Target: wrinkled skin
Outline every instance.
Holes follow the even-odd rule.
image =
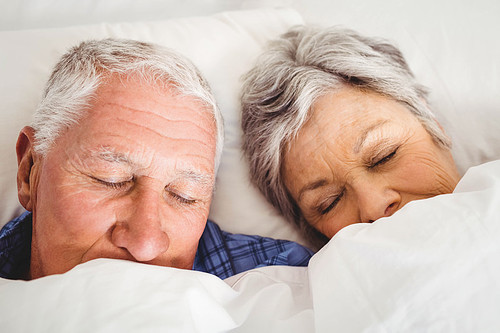
[[[389,98],[378,94],[345,87],[338,91],[329,93],[319,98],[313,106],[311,117],[299,132],[297,138],[289,144],[289,149],[285,154],[283,169],[285,184],[309,224],[331,239],[344,226],[359,222],[370,223],[382,217],[389,216],[411,201],[452,192],[460,178],[449,149],[438,146],[414,115],[403,105]]]
[[[22,205],[33,214],[32,254],[29,279],[68,271],[78,264],[97,258],[116,258],[163,266],[191,269],[200,238],[205,226],[214,185],[215,125],[211,114],[192,98],[176,96],[168,89],[150,87],[134,79],[122,80],[115,77],[97,90],[97,97],[88,114],[79,123],[61,134],[44,158],[33,150],[34,135],[33,128],[25,127],[19,135],[17,149],[19,165],[18,178],[19,199]]]

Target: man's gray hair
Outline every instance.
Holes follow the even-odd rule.
[[[349,86],[378,93],[389,97],[401,103],[416,116],[438,145],[450,149],[451,143],[438,124],[428,106],[426,89],[416,81],[401,52],[394,46],[384,40],[362,36],[351,30],[337,27],[323,28],[308,26],[299,26],[293,28],[268,45],[268,49],[258,58],[256,66],[245,75],[241,99],[242,105],[242,127],[244,134],[243,148],[249,163],[251,179],[264,195],[268,201],[282,213],[286,219],[296,225],[309,240],[313,246],[320,247],[329,240],[308,224],[284,184],[282,166],[284,153],[310,116],[309,111],[317,99],[327,93]]]
[[[35,150],[42,155],[46,155],[58,137],[62,133],[73,125],[77,124],[90,108],[100,85],[111,75],[117,75],[125,78],[133,76],[139,77],[144,83],[160,87],[171,87],[181,95],[192,97],[201,102],[213,116],[216,129],[216,145],[215,170],[217,170],[222,153],[224,137],[223,119],[214,97],[206,80],[192,63],[183,56],[170,49],[155,44],[123,39],[110,39],[85,41],[70,49],[60,60],[55,67],[47,83],[42,100],[35,112],[32,126],[35,131]]]

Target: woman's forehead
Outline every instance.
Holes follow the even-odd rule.
[[[391,98],[374,92],[345,87],[339,90],[332,91],[318,98],[312,106],[310,112],[310,116],[307,122],[305,123],[300,132],[310,131],[314,133],[320,132],[337,133],[347,136],[351,135],[358,136],[360,132],[367,132],[370,128],[389,121],[396,123],[405,123],[418,121],[416,117],[403,105],[399,102]]]
[[[417,118],[404,106],[391,98],[375,93],[352,88],[345,88],[327,94],[319,98],[311,109],[311,116],[300,130],[294,140],[290,142],[284,156],[284,171],[289,167],[296,172],[300,162],[309,161],[303,165],[302,173],[308,171],[308,165],[319,159],[325,159],[325,156],[334,157],[338,159],[350,159],[355,155],[359,154],[365,146],[373,142],[384,140],[384,136],[399,137],[405,133],[409,133],[414,126],[421,126]],[[330,162],[325,160],[321,164]]]

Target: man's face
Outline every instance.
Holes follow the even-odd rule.
[[[212,115],[192,98],[176,96],[172,91],[149,87],[140,81],[114,79],[98,90],[97,98],[87,117],[57,138],[56,143],[44,158],[34,156],[34,163],[31,169],[30,196],[33,219],[31,278],[66,272],[78,264],[97,258],[116,258],[163,266],[191,269],[198,244],[207,219],[214,182],[215,127]]]

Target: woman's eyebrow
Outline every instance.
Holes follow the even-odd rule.
[[[353,152],[357,154],[361,151],[366,142],[366,140],[371,132],[375,131],[376,130],[386,124],[390,122],[389,120],[385,119],[377,122],[366,128],[360,135],[353,148]]]
[[[307,184],[304,187],[303,186],[299,192],[298,198],[297,202],[301,202],[302,198],[305,193],[305,192],[312,191],[328,184],[328,181],[325,179],[319,179],[317,180]]]

